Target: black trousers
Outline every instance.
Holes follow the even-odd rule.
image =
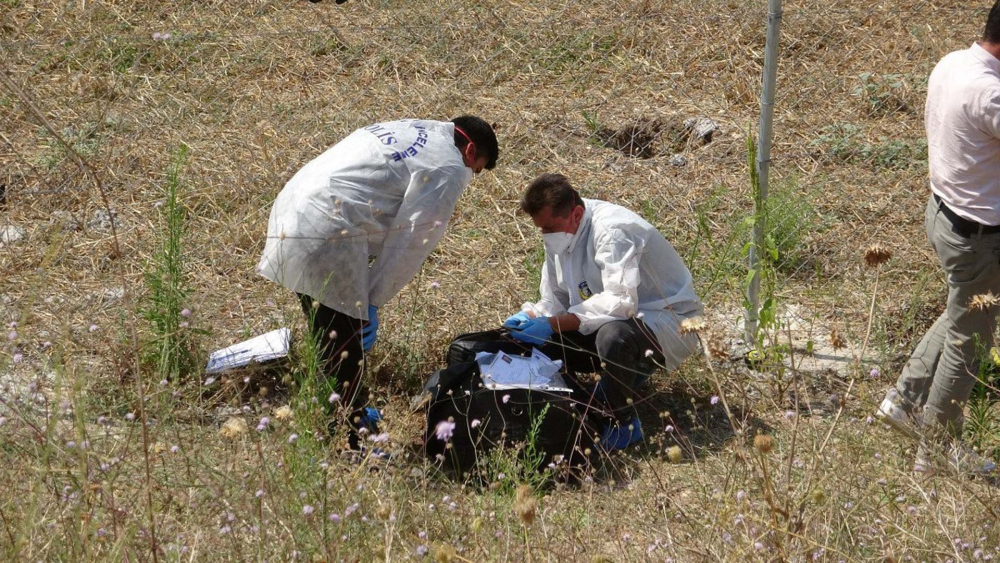
[[[663,364],[664,360],[656,337],[640,319],[633,318],[628,320],[614,321],[605,324],[593,333],[586,335],[576,331],[554,334],[540,350],[550,358],[562,360],[567,371],[571,373],[601,373],[601,388],[616,419],[627,423],[635,414],[634,406],[629,404],[629,398],[634,403],[639,400],[638,390],[648,379],[659,363]]]
[[[313,336],[319,344],[319,355],[322,368],[328,379],[334,381],[330,389],[340,395],[342,403],[345,407],[352,410],[351,419],[359,415],[368,402],[368,394],[363,382],[363,375],[365,367],[365,355],[362,342],[362,331],[365,321],[347,315],[325,306],[308,295],[298,294],[302,308]],[[327,408],[331,407],[326,397],[321,397]]]

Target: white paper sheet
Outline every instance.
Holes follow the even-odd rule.
[[[253,362],[259,363],[287,356],[289,352],[290,332],[289,328],[281,328],[214,352],[210,355],[206,369],[207,374],[216,373],[235,368],[245,366]]]
[[[494,354],[481,352],[476,355],[485,386],[490,389],[502,390],[515,388],[565,392],[572,392],[559,373],[563,362],[552,360],[534,348],[530,357],[524,357],[499,353]]]

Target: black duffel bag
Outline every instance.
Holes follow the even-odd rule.
[[[448,366],[474,361],[477,353],[482,352],[492,353],[503,352],[512,355],[527,356],[531,354],[532,346],[510,338],[508,329],[501,329],[463,334],[455,338],[449,346],[446,360]]]
[[[566,373],[560,373],[573,393],[544,390],[514,389],[496,390],[485,387],[475,357],[478,352],[529,355],[532,348],[510,338],[504,329],[461,335],[453,341],[448,350],[449,366],[433,374],[425,388],[430,395],[425,436],[425,454],[449,473],[464,477],[475,471],[496,447],[519,447],[527,454],[521,459],[536,466],[524,468],[531,471],[555,467],[560,474],[573,476],[589,465],[596,453],[593,438],[596,426],[591,419],[584,390]],[[538,426],[531,440],[531,430],[533,425]]]

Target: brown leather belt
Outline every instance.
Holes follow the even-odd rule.
[[[952,225],[952,231],[964,238],[970,238],[974,235],[986,235],[1000,233],[1000,225],[985,225],[961,217],[948,207],[936,193],[933,197],[940,211],[948,218]]]

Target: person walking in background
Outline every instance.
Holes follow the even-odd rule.
[[[982,38],[967,49],[950,53],[938,63],[929,78],[925,114],[931,195],[925,211],[925,228],[945,274],[948,290],[947,307],[916,346],[894,388],[888,390],[876,415],[902,433],[922,440],[915,469],[931,471],[941,467],[977,474],[994,472],[997,466],[962,444],[963,410],[977,380],[981,359],[993,344],[1000,282],[1000,0],[990,10]]]
[[[494,168],[499,154],[498,142],[492,127],[479,117],[462,116],[447,122],[424,120],[398,120],[362,127],[304,166],[288,181],[274,202],[269,218],[266,244],[256,272],[297,293],[330,381],[331,402],[338,398],[352,411],[351,419],[356,427],[374,431],[381,416],[376,409],[366,407],[362,381],[365,352],[371,349],[377,338],[379,308],[389,301],[416,275],[425,259],[441,239],[458,199],[475,174]],[[359,445],[356,431],[348,433],[352,449]]]

